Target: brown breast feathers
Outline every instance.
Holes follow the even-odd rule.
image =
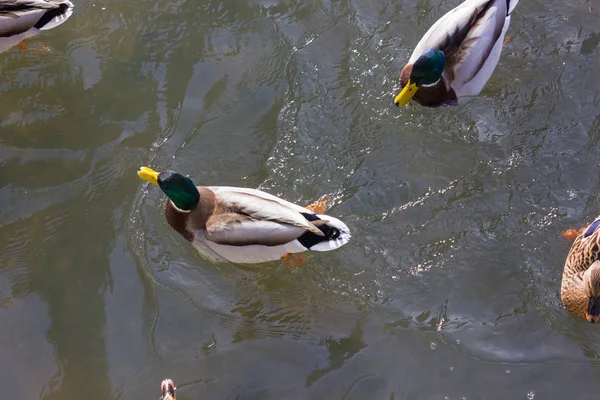
[[[210,189],[202,187],[198,187],[200,194],[200,200],[197,207],[190,211],[183,211],[176,208],[170,200],[167,203],[165,210],[166,219],[170,226],[190,242],[194,240],[194,230],[204,230],[206,226],[206,222],[215,211],[216,207],[215,200],[215,195]]]
[[[413,98],[419,104],[426,107],[436,107],[447,104],[455,103],[457,99],[456,95],[453,89],[447,87],[445,82],[446,78],[446,69],[442,77],[436,84],[428,86],[421,86],[415,94]],[[402,87],[406,86],[412,72],[413,64],[407,64],[402,70],[400,74],[400,80]]]

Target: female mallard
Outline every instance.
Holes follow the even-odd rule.
[[[173,229],[179,233],[203,254],[207,256],[218,255],[217,259],[223,259],[237,263],[257,263],[281,259],[286,254],[308,251],[328,251],[338,248],[347,243],[351,235],[347,226],[339,220],[330,216],[317,214],[310,210],[258,190],[232,187],[196,187],[190,179],[176,172],[167,170],[159,173],[147,167],[142,167],[138,172],[139,177],[153,184],[158,185],[169,198],[165,210],[167,220]]]
[[[572,313],[593,323],[600,321],[600,228],[600,216],[576,237],[566,259],[562,276],[561,293],[561,299],[566,308]]]
[[[426,33],[416,47],[407,64],[400,73],[400,80],[403,88],[393,102],[398,106],[405,106],[412,98],[423,106],[433,107],[456,102],[462,98],[478,95],[489,79],[499,60],[505,35],[510,23],[510,15],[519,0],[467,0],[439,19]]]
[[[176,388],[173,381],[170,379],[166,379],[161,382],[161,398],[158,400],[176,400]]]
[[[0,0],[0,52],[6,51],[11,47],[17,44],[21,44],[26,38],[34,36],[40,33],[40,31],[52,29],[66,21],[72,15],[74,5],[68,0]]]

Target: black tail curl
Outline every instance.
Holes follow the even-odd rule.
[[[44,27],[47,24],[55,18],[67,12],[69,8],[68,4],[63,3],[57,8],[51,9],[44,14],[40,19],[34,26],[35,28],[40,29]]]
[[[323,224],[317,228],[322,232],[323,232],[324,236],[319,236],[311,232],[307,231],[297,239],[303,246],[309,249],[313,246],[319,243],[330,240],[334,240],[338,238],[341,234],[340,230],[334,227]],[[309,221],[321,220],[318,216],[314,214],[302,213],[303,216]]]

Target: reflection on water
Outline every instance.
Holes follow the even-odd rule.
[[[30,46],[48,45],[52,53],[21,52],[16,47],[0,55],[0,130],[0,312],[3,373],[0,382],[6,397],[55,399],[155,398],[159,382],[167,375],[177,382],[179,398],[340,398],[525,398],[530,390],[539,398],[592,397],[598,373],[598,328],[573,318],[563,309],[558,294],[563,262],[569,247],[560,231],[587,223],[598,214],[600,186],[596,157],[600,125],[600,93],[594,84],[598,65],[598,10],[591,0],[520,2],[511,21],[511,38],[491,79],[479,97],[461,107],[432,110],[411,106],[399,111],[390,102],[399,85],[398,72],[422,34],[460,0],[437,3],[382,0],[368,2],[286,1],[123,2],[82,0],[66,23],[31,40]],[[251,267],[212,264],[200,258],[164,221],[162,193],[145,189],[134,172],[142,165],[186,171],[198,184],[255,187],[304,205],[329,192],[336,198],[331,212],[349,225],[354,239],[339,251],[310,255],[302,268],[273,263]]]
[[[359,325],[347,337],[337,340],[329,337],[324,339],[323,343],[329,352],[329,362],[327,368],[315,370],[306,377],[306,386],[309,387],[313,385],[316,381],[324,376],[328,373],[336,370],[340,368],[350,359],[366,346],[362,339],[362,332]]]

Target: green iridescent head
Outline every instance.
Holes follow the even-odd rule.
[[[445,68],[445,57],[443,52],[439,50],[431,49],[423,53],[416,61],[413,65],[409,80],[401,92],[397,96],[393,102],[398,106],[405,106],[415,94],[420,86],[425,85],[432,85],[439,81]]]
[[[147,167],[143,167],[137,172],[140,178],[160,187],[161,189],[169,198],[177,208],[188,211],[194,209],[198,204],[200,199],[200,195],[198,190],[194,183],[188,178],[174,171],[168,170],[159,173]]]
[[[412,71],[410,77],[410,81],[418,86],[435,84],[441,77],[445,66],[445,57],[443,52],[439,50],[435,50],[431,49],[422,54],[413,65]]]

